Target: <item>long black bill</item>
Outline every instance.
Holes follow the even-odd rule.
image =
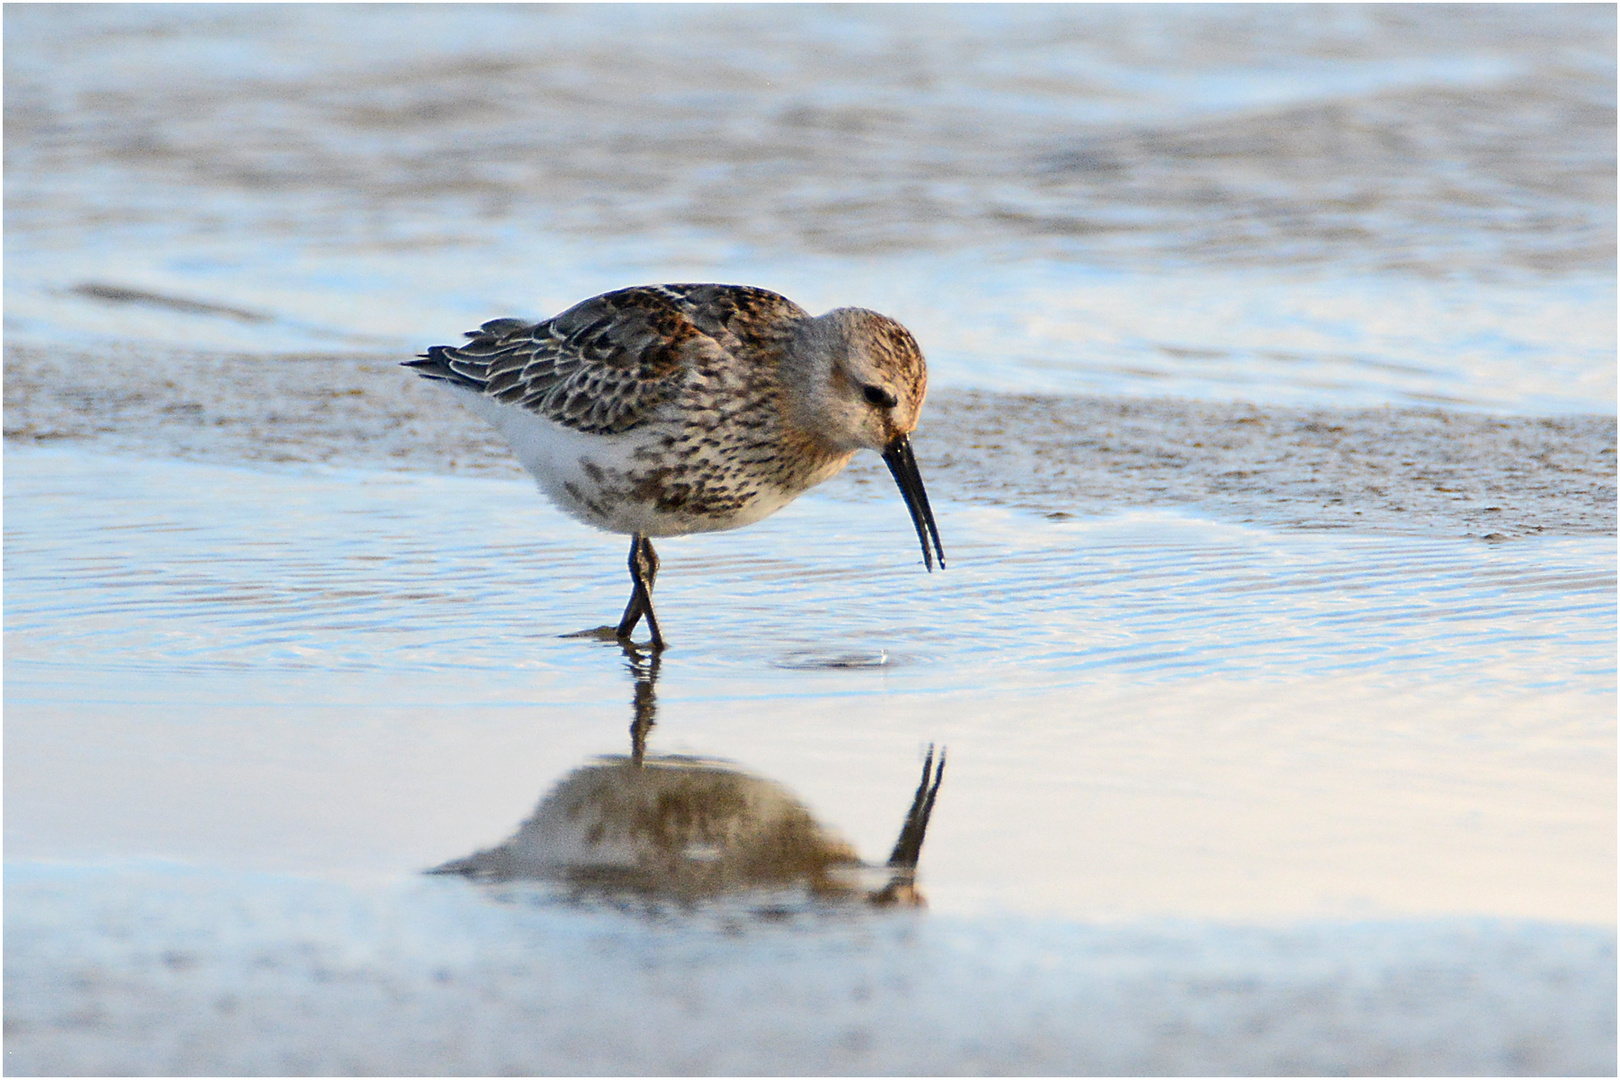
[[[882,456],[903,496],[919,537],[926,567],[931,573],[936,552],[941,569],[945,568],[945,560],[939,534],[907,435],[900,435],[885,447]],[[929,550],[931,538],[933,550]]]

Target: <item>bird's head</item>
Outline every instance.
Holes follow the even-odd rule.
[[[916,341],[904,326],[882,314],[859,308],[841,308],[804,321],[799,328],[794,349],[800,385],[794,398],[801,407],[799,422],[835,450],[846,452],[866,448],[882,452],[897,438],[914,431],[927,389],[926,364]]]
[[[865,448],[881,453],[904,497],[922,545],[926,565],[931,571],[935,553],[944,567],[943,549],[910,444],[927,390],[926,364],[915,339],[903,325],[888,317],[864,308],[841,308],[803,321],[796,332],[785,377],[795,423],[835,452],[845,454]]]

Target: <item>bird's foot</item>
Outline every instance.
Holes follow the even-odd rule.
[[[587,639],[606,642],[620,641],[617,626],[602,626],[560,635],[562,639]]]
[[[644,644],[633,642],[628,634],[621,633],[619,626],[602,626],[560,635],[561,639],[581,639],[616,643],[625,648],[639,651],[643,650],[661,652],[667,647],[660,633],[655,632],[651,640]]]

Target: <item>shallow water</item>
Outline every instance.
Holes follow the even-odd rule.
[[[1610,1073],[1615,1060],[1614,10],[1598,7],[387,8],[24,6],[6,10],[5,599],[6,1053],[10,1072],[439,1072]],[[916,441],[951,567],[924,574],[902,504],[872,461],[747,531],[665,542],[658,608],[674,646],[658,662],[568,634],[613,620],[625,600],[624,546],[549,509],[494,437],[396,363],[495,314],[541,315],[609,286],[673,279],[754,281],[818,309],[854,302],[899,316],[924,343],[934,389]],[[531,884],[498,888],[419,874],[511,838],[565,775],[638,748],[651,754],[724,759],[880,865],[895,842],[930,745],[950,755],[915,879],[928,911],[880,910],[812,888],[751,890],[704,902]]]
[[[1054,911],[1069,915],[1308,916],[1349,912],[1526,914],[1603,921],[1612,907],[1613,548],[1608,539],[1546,539],[1514,545],[1267,532],[1159,512],[1067,523],[941,502],[952,567],[923,574],[898,501],[849,503],[811,495],[756,530],[665,542],[660,606],[674,648],[661,661],[653,749],[731,758],[789,786],[875,858],[892,842],[924,744],[951,747],[952,776],[925,859],[927,893],[938,910]],[[14,448],[7,460],[8,849],[15,857],[127,853],[339,872],[425,868],[505,835],[552,781],[591,754],[626,750],[635,684],[616,648],[562,636],[612,618],[624,593],[619,546],[545,508],[525,483],[353,472],[260,472]],[[1365,857],[1327,857],[1322,827]],[[1361,809],[1346,817],[1332,803],[1354,789]],[[1390,801],[1364,806],[1369,783]]]
[[[885,688],[926,664],[925,684],[940,691],[982,686],[1004,668],[1019,685],[1082,686],[1093,670],[1157,682],[1191,675],[1262,679],[1349,674],[1371,667],[1380,686],[1454,680],[1478,687],[1548,686],[1593,695],[1612,692],[1613,550],[1608,538],[1556,537],[1506,546],[1462,540],[1275,532],[1166,512],[1126,511],[1102,519],[1065,520],[944,501],[950,571],[924,574],[899,496],[848,503],[814,492],[755,530],[664,540],[660,603],[680,645],[667,666],[716,673],[807,669],[817,657],[883,657]],[[409,674],[486,671],[530,684],[538,667],[581,663],[592,647],[560,636],[608,620],[627,592],[619,540],[578,525],[544,504],[529,483],[336,470],[265,472],[14,448],[8,458],[7,609],[12,663],[139,672],[302,669]],[[790,693],[805,681],[798,673],[782,680]]]
[[[46,1071],[473,1071],[577,1068],[766,1071],[784,1010],[822,1016],[785,1051],[796,1068],[1065,1071],[1207,1070],[1598,1071],[1613,1037],[1613,544],[1605,538],[1545,538],[1512,544],[1271,531],[1156,510],[1069,521],[938,500],[952,568],[924,575],[899,501],[808,496],[761,527],[665,543],[660,608],[674,643],[646,696],[618,647],[558,636],[613,616],[624,592],[619,546],[545,508],[526,482],[295,467],[266,471],[12,447],[6,459],[7,975],[12,1063]],[[929,916],[834,911],[773,895],[690,907],[565,901],[567,891],[503,897],[511,916],[468,907],[468,893],[405,885],[417,871],[504,840],[571,768],[629,749],[638,706],[651,709],[650,751],[719,756],[782,786],[873,861],[894,841],[926,744],[949,746],[949,766],[917,877]],[[612,1007],[626,992],[665,1034],[656,1047],[623,1041]],[[587,1013],[556,1027],[553,970],[566,970]],[[329,1016],[250,1036],[233,1017]],[[1142,1002],[1108,1024],[1076,1021],[1119,998]],[[1287,1017],[1273,1038],[1236,1045],[1229,1033]],[[1000,1012],[973,1004],[999,985]],[[664,1018],[670,993],[695,1005]]]

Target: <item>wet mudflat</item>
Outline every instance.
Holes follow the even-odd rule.
[[[1604,9],[1251,8],[956,8],[921,21],[902,10],[234,8],[8,9],[5,371],[6,1067],[9,1073],[1612,1073],[1615,1059],[1614,14]],[[926,575],[903,506],[874,458],[749,530],[661,543],[660,612],[673,647],[659,659],[567,634],[613,620],[625,601],[624,545],[547,507],[495,436],[396,364],[495,315],[543,316],[603,288],[654,280],[747,280],[817,309],[861,303],[901,318],[925,347],[933,386],[916,444],[951,566]],[[913,822],[929,747],[949,753],[914,873],[890,858]],[[642,863],[576,857],[597,838]]]

